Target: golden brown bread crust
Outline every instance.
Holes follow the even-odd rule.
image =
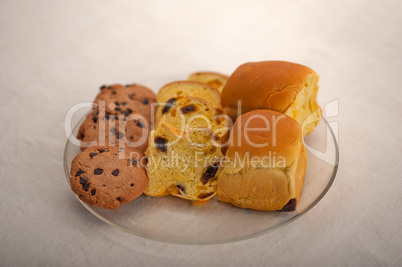
[[[237,155],[244,157],[247,153],[250,155],[262,157],[268,155],[269,152],[285,156],[287,162],[293,162],[298,159],[302,142],[301,133],[301,125],[295,120],[284,114],[275,111],[267,110],[255,110],[238,117],[232,128],[229,141],[229,147],[226,155],[232,160]],[[252,130],[254,128],[263,129],[267,129],[266,131]],[[245,128],[249,129],[245,132]]]
[[[303,186],[306,167],[307,157],[302,138],[302,133],[300,124],[289,116],[271,110],[255,110],[240,116],[236,121],[231,132],[228,150],[226,155],[229,161],[218,179],[218,186],[217,195],[219,200],[230,203],[239,207],[261,210],[281,210],[285,207],[286,211],[294,210],[300,199]],[[245,128],[250,129],[246,134]],[[288,206],[289,202],[294,204]]]
[[[305,121],[307,116],[316,111],[318,111],[314,118],[315,123],[308,128],[306,133],[310,133],[314,128],[320,118],[321,112],[316,100],[318,89],[317,84],[319,77],[315,71],[303,65],[284,61],[265,61],[261,62],[256,62],[246,63],[238,67],[229,78],[222,91],[222,105],[226,113],[233,118],[237,117],[240,110],[240,115],[256,109],[269,109],[284,113],[296,119],[301,125]],[[239,111],[239,100],[241,105]]]
[[[242,101],[242,107],[250,109],[272,109],[283,113],[293,102],[296,96],[302,89],[304,85],[303,83],[308,76],[313,75],[317,75],[313,70],[303,65],[282,61],[265,61],[261,62],[256,62],[246,63],[238,67],[228,80],[222,92],[222,103],[224,107],[236,107],[238,99]]]

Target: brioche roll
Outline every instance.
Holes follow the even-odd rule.
[[[301,125],[294,119],[284,114],[268,110],[255,110],[238,117],[232,129],[230,136],[225,165],[218,179],[217,197],[221,201],[227,202],[239,207],[260,210],[270,210],[293,211],[299,203],[301,197],[307,161],[306,151],[302,139]]]
[[[277,111],[285,114],[297,120],[302,126],[304,134],[311,133],[321,118],[321,110],[317,102],[318,84],[319,76],[311,69],[305,66],[294,63],[282,61],[264,61],[262,62],[256,62],[246,63],[238,67],[229,78],[222,91],[222,105],[226,113],[233,118],[253,110],[260,109],[267,109]]]

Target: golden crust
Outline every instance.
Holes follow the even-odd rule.
[[[303,186],[306,167],[307,157],[302,138],[301,125],[290,117],[275,111],[263,110],[255,110],[239,117],[236,121],[231,132],[228,150],[226,155],[229,161],[219,177],[218,182],[217,196],[219,200],[230,203],[239,207],[261,210],[281,210],[296,199],[295,206],[299,203]],[[244,133],[246,128],[250,129],[249,133]]]
[[[253,110],[260,109],[265,109],[274,110],[288,115],[296,119],[301,125],[311,113],[318,111],[314,120],[314,124],[309,127],[306,133],[310,133],[318,122],[321,116],[321,112],[316,100],[318,88],[317,84],[319,77],[316,72],[309,68],[299,64],[283,61],[264,61],[262,62],[256,62],[246,63],[238,67],[233,73],[228,80],[222,91],[222,105],[226,113],[233,118]]]

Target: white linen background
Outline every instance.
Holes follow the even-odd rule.
[[[271,265],[331,266],[348,265],[359,266],[402,265],[401,130],[402,12],[402,1],[392,1],[242,1],[55,1],[45,0],[19,1],[1,0],[0,5],[0,129],[1,133],[0,240],[0,266],[67,266],[71,265],[128,266],[216,266],[226,264],[242,266]],[[181,245],[162,243],[134,236],[107,225],[88,212],[71,193],[63,173],[62,158],[66,137],[64,133],[64,117],[69,108],[79,102],[93,99],[100,85],[106,83],[127,83],[150,77],[185,74],[200,70],[212,70],[229,74],[242,62],[279,59],[306,64],[321,74],[319,99],[320,105],[339,99],[340,146],[340,168],[332,188],[315,207],[299,219],[273,232],[243,241],[217,245]]]

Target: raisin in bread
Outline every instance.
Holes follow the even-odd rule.
[[[162,110],[163,115],[158,123],[166,123],[182,131],[186,131],[193,127],[205,127],[213,131],[221,140],[224,145],[229,137],[230,125],[230,118],[226,115],[222,109],[200,98],[194,97],[179,97],[171,103],[165,105]]]
[[[165,123],[161,123],[150,133],[149,144],[146,154],[148,156],[147,173],[149,180],[145,193],[149,196],[163,196],[169,194],[189,200],[205,202],[211,198],[216,194],[217,178],[220,172],[220,161],[223,155],[219,146],[219,138],[215,137],[213,132],[204,127],[194,128],[188,132],[180,131]]]
[[[213,72],[195,72],[197,73],[192,73],[187,79],[187,80],[192,81],[201,82],[215,88],[221,93],[224,86],[225,85],[227,80],[228,80],[228,76],[219,73]]]
[[[178,97],[183,96],[189,96],[198,97],[210,102],[214,105],[220,106],[221,102],[220,94],[217,89],[202,83],[191,81],[176,81],[168,84],[162,87],[159,91],[156,99],[158,103],[158,107],[155,116],[155,125],[157,125],[162,115],[162,111],[166,104],[174,102]]]

